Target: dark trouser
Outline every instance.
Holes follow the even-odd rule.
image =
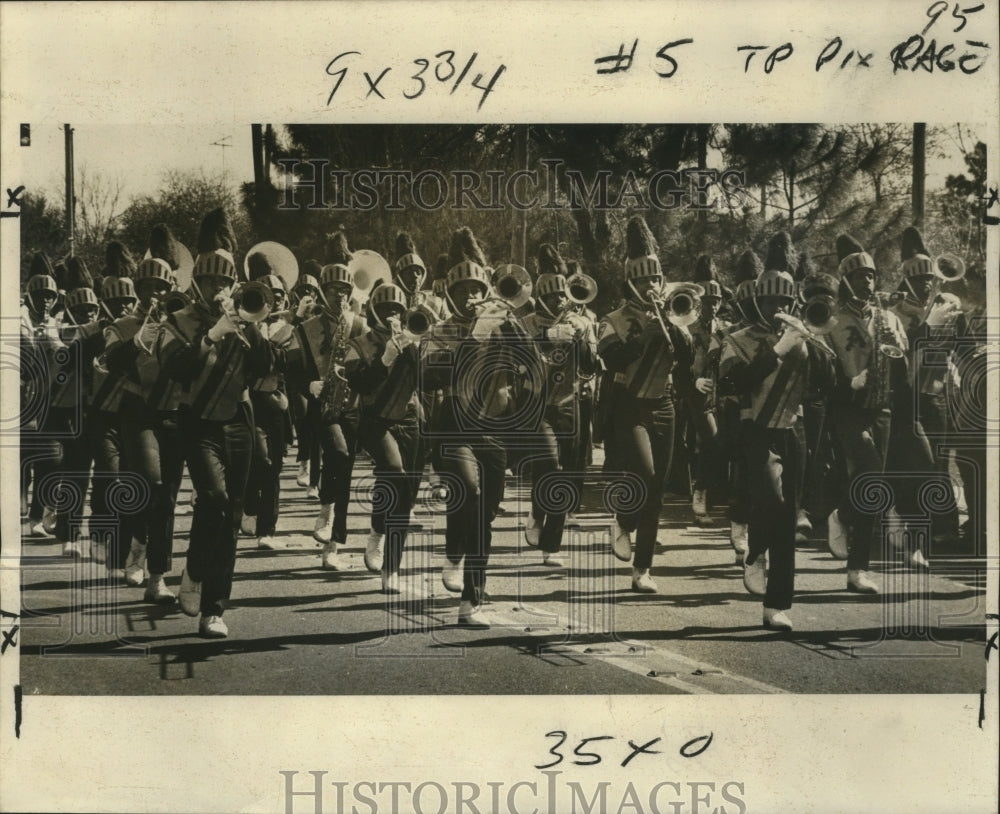
[[[719,445],[719,433],[716,416],[714,409],[706,409],[705,397],[700,393],[686,399],[690,423],[689,436],[689,447],[693,447],[691,458],[691,466],[693,473],[693,489],[698,490],[705,490],[709,498],[717,496],[724,483]]]
[[[673,419],[670,468],[666,475],[666,490],[686,498],[690,498],[692,494],[691,466],[694,459],[695,431],[691,424],[688,411],[684,409],[677,409]],[[615,426],[615,417],[612,415],[612,425]],[[618,468],[627,468],[627,464]]]
[[[728,517],[731,522],[741,524],[748,522],[749,510],[749,502],[745,455],[742,438],[742,422],[740,418],[740,408],[738,403],[730,399],[721,401],[718,408],[720,457],[727,462],[729,475],[728,488]]]
[[[951,434],[947,403],[945,393],[935,394],[919,394],[918,400],[919,427],[930,452],[934,469],[939,473],[948,491],[943,505],[935,514],[933,520],[933,534],[956,535],[958,530],[958,508],[953,489],[949,469],[949,453],[938,454],[939,447],[948,442]]]
[[[376,417],[362,416],[359,428],[359,438],[362,445],[372,458],[375,481],[373,493],[371,518],[373,531],[386,535],[384,554],[384,570],[390,573],[398,572],[407,533],[411,510],[414,504],[422,472],[423,451],[415,417],[397,423]]]
[[[824,474],[828,461],[827,449],[825,442],[826,404],[824,400],[814,399],[803,401],[803,417],[801,423],[805,435],[806,453],[806,465],[802,474],[801,506],[812,515],[822,514],[822,505]]]
[[[791,607],[794,588],[795,526],[803,459],[802,434],[792,429],[767,429],[749,421],[744,423],[743,433],[750,501],[749,530],[747,564],[751,564],[767,550],[768,554],[768,575],[764,607],[785,611]]]
[[[446,511],[446,557],[455,564],[464,556],[464,586],[461,599],[478,605],[482,603],[492,539],[491,525],[497,514],[504,490],[507,463],[505,447],[499,439],[488,435],[462,435],[455,417],[455,401],[447,398],[437,412],[436,429],[443,430],[448,437],[435,442],[435,466],[441,474],[449,492],[449,499]]]
[[[355,413],[343,416],[335,422],[323,422],[313,427],[318,431],[320,444],[322,451],[322,474],[319,484],[320,503],[324,505],[333,504],[334,517],[332,539],[336,543],[345,543],[347,536],[347,517],[352,475],[357,447],[358,417]]]
[[[255,437],[250,471],[244,505],[244,511],[247,515],[256,516],[256,533],[258,537],[274,535],[279,511],[280,477],[285,449],[285,414],[273,394],[255,392],[251,394],[255,424]]]
[[[849,570],[868,570],[877,514],[857,506],[852,494],[854,482],[861,477],[884,473],[890,435],[891,415],[890,410],[867,410],[844,404],[831,404],[829,414],[833,436],[842,455],[847,472],[847,484],[838,508],[841,522],[849,528],[849,553],[847,566]]]
[[[573,434],[577,429],[576,411],[572,403],[565,407],[547,406],[531,454],[531,476],[532,480],[531,511],[533,517],[542,524],[538,547],[545,552],[554,553],[560,551],[567,510],[579,504],[579,491],[585,470],[580,468],[578,440]]]
[[[172,568],[172,547],[177,497],[184,468],[183,441],[179,433],[177,412],[123,411],[121,428],[124,448],[125,467],[143,479],[148,486],[150,497],[149,505],[135,518],[135,536],[146,541],[147,568],[151,574],[168,574]]]
[[[72,426],[81,422],[68,419],[65,426],[72,427],[73,435],[64,439],[62,443],[62,459],[55,471],[57,480],[54,493],[57,509],[55,528],[54,532],[57,540],[64,543],[79,538],[86,496],[91,477],[91,465],[93,460],[91,439],[87,431],[87,419],[83,418],[82,426]],[[70,409],[69,414],[76,412]]]
[[[202,615],[221,615],[231,594],[240,519],[242,515],[244,493],[250,465],[253,431],[252,409],[247,403],[240,403],[235,416],[227,422],[209,421],[182,414],[180,420],[181,435],[185,445],[188,469],[197,497],[194,508],[187,559],[187,571],[191,579],[202,583],[201,610]]]
[[[296,462],[301,463],[306,461],[310,462],[310,486],[319,486],[321,467],[321,449],[318,430],[320,422],[320,410],[316,399],[307,395],[299,394],[290,394],[290,407],[295,413],[295,430],[297,442]]]
[[[580,508],[587,469],[592,462],[593,446],[593,430],[594,402],[592,393],[588,392],[580,396],[579,421],[579,440],[576,446],[576,454],[572,466],[569,481],[573,486],[572,494],[574,502],[570,508],[570,512],[577,512]]]
[[[25,497],[29,486],[34,483],[28,515],[28,519],[34,524],[41,520],[47,503],[42,499],[44,490],[47,499],[52,498],[51,490],[54,485],[53,475],[61,467],[63,456],[63,443],[71,432],[71,415],[70,411],[50,407],[40,431],[21,434],[22,487]]]
[[[647,569],[651,566],[654,546],[656,541],[665,480],[670,472],[674,433],[674,407],[672,394],[660,399],[636,399],[620,390],[615,394],[612,435],[618,450],[615,460],[623,470],[636,474],[643,483],[643,500],[635,511],[617,516],[617,521],[624,530],[636,533],[635,543],[634,568]]]
[[[91,440],[94,465],[90,505],[92,516],[105,517],[111,515],[112,511],[108,504],[108,491],[122,469],[124,451],[120,418],[118,414],[94,409],[90,412],[87,418]],[[136,532],[134,514],[119,514],[118,535],[109,542],[106,562],[108,569],[124,568],[129,553],[131,541]]]

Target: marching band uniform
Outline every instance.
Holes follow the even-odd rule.
[[[573,311],[566,297],[567,279],[560,271],[561,259],[549,243],[539,247],[539,275],[534,291],[536,298],[536,310],[523,320],[528,333],[538,344],[544,363],[544,409],[537,435],[537,445],[531,452],[532,507],[526,522],[525,533],[528,544],[541,548],[544,564],[560,568],[564,563],[559,556],[567,511],[579,504],[580,479],[576,477],[580,464],[580,434],[583,420],[580,407],[580,377],[593,375],[596,367],[596,338],[590,322]],[[569,486],[569,500],[564,510],[559,504],[562,490],[555,486],[554,473],[564,471],[559,481]]]
[[[63,431],[56,423],[62,416],[51,412],[51,389],[65,346],[60,336],[58,323],[50,313],[58,297],[58,289],[51,263],[43,253],[35,253],[31,265],[32,275],[28,280],[20,316],[21,450],[21,493],[22,511],[26,516],[28,530],[34,535],[51,537],[48,520],[54,523],[55,514],[43,505],[40,487],[62,462],[62,445],[52,430]],[[29,508],[27,494],[33,479],[34,487]]]
[[[259,548],[272,551],[280,546],[274,539],[280,508],[280,476],[287,445],[286,438],[286,419],[289,401],[285,391],[284,365],[285,357],[283,353],[276,356],[275,364],[271,372],[251,385],[250,396],[255,422],[254,447],[244,506],[244,520],[251,519]],[[286,350],[291,343],[293,327],[282,317],[271,316],[259,323],[259,329],[266,340],[281,350]],[[282,279],[273,273],[254,278],[269,287],[274,297],[273,314],[283,309],[287,297]]]
[[[481,628],[490,626],[482,610],[494,521],[503,493],[507,463],[505,446],[499,433],[518,430],[506,420],[511,412],[513,377],[506,337],[510,336],[508,317],[474,318],[473,290],[484,297],[492,290],[484,259],[472,233],[466,228],[453,234],[451,259],[454,263],[448,274],[446,291],[452,316],[432,327],[421,346],[422,387],[430,391],[440,390],[444,398],[428,426],[435,448],[435,469],[453,482],[446,511],[446,563],[442,577],[446,589],[461,593],[458,624]]]
[[[898,318],[879,303],[874,292],[875,268],[873,258],[852,238],[842,234],[837,240],[842,293],[837,324],[827,336],[836,355],[839,378],[831,397],[829,415],[833,437],[844,459],[849,485],[867,475],[884,473],[891,426],[890,397],[893,360],[886,358],[879,348],[883,343],[906,351],[907,339]],[[828,542],[835,557],[847,560],[848,590],[861,593],[878,593],[879,588],[868,573],[875,522],[875,514],[858,509],[851,487],[845,489],[841,502],[828,519]]]
[[[373,459],[375,480],[371,518],[372,524],[364,559],[367,569],[381,574],[385,593],[399,593],[399,570],[409,522],[422,470],[422,451],[418,427],[421,415],[421,405],[417,395],[418,345],[402,338],[400,322],[408,305],[404,290],[392,284],[383,284],[372,290],[368,303],[370,331],[350,342],[344,361],[345,375],[353,391],[360,395],[359,439]]]
[[[744,564],[744,584],[752,593],[764,595],[764,626],[791,631],[792,625],[785,612],[792,606],[794,583],[795,531],[802,471],[806,455],[801,425],[802,401],[812,378],[821,389],[832,385],[833,371],[829,356],[804,341],[804,335],[792,327],[779,334],[781,324],[773,315],[779,308],[792,309],[796,298],[796,287],[786,259],[791,245],[786,233],[779,233],[771,241],[766,271],[757,279],[755,299],[762,321],[733,332],[726,338],[720,362],[720,391],[740,394],[743,403],[741,436],[749,501],[749,545]]]
[[[649,309],[658,307],[643,297],[646,291],[661,285],[662,275],[654,241],[644,221],[638,215],[629,221],[627,232],[629,258],[626,263],[626,279],[632,294],[622,307],[608,314],[601,320],[597,348],[608,370],[614,377],[607,408],[611,415],[611,424],[604,448],[615,450],[612,466],[637,474],[643,485],[641,504],[631,511],[618,513],[613,524],[613,552],[617,558],[626,562],[632,559],[631,532],[636,532],[632,580],[632,590],[654,594],[658,588],[649,574],[657,532],[665,478],[670,470],[673,442],[675,409],[674,405],[673,370],[691,370],[692,356],[688,335],[672,323],[662,324]]]
[[[160,361],[169,375],[184,386],[178,420],[188,468],[197,498],[194,507],[187,560],[179,596],[182,609],[189,617],[201,613],[200,634],[212,638],[225,638],[229,633],[222,616],[231,593],[238,534],[253,442],[253,416],[247,388],[250,383],[269,374],[275,364],[275,349],[251,323],[243,328],[241,337],[224,301],[219,315],[214,306],[225,299],[237,275],[231,251],[236,245],[223,210],[213,210],[203,221],[193,275],[200,300],[169,315],[160,348]]]
[[[327,306],[322,313],[306,320],[297,327],[288,350],[290,374],[298,379],[299,387],[309,391],[315,400],[311,403],[313,428],[318,433],[322,452],[322,470],[319,493],[321,508],[315,523],[313,537],[325,546],[321,556],[323,569],[338,570],[337,546],[346,543],[347,529],[346,525],[351,479],[356,454],[359,417],[357,393],[352,392],[342,374],[344,358],[350,341],[366,332],[365,320],[347,309],[347,300],[352,289],[351,274],[347,267],[350,257],[345,235],[338,232],[331,240],[334,261],[322,268],[320,283]]]
[[[149,502],[134,519],[135,526],[125,571],[126,583],[141,586],[148,568],[149,580],[144,595],[145,601],[161,604],[173,604],[177,598],[166,586],[165,577],[172,569],[172,552],[176,502],[184,468],[183,441],[179,433],[178,419],[181,385],[170,377],[160,363],[165,308],[152,298],[164,299],[174,282],[173,256],[158,248],[162,241],[171,239],[165,226],[155,227],[150,243],[151,256],[140,263],[135,272],[135,283],[138,288],[139,305],[135,311],[118,320],[106,329],[105,373],[110,392],[118,392],[125,469],[134,472],[146,483],[149,493]]]
[[[321,450],[313,417],[316,411],[310,404],[316,400],[301,383],[292,378],[287,380],[289,404],[296,440],[297,485],[307,489],[307,497],[318,498],[321,467]],[[322,267],[316,260],[308,260],[302,265],[306,272],[300,275],[294,289],[297,299],[295,312],[292,322],[293,327],[297,327],[306,319],[315,315],[320,306],[316,305],[321,295],[319,283]]]

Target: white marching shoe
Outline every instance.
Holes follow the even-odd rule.
[[[241,519],[240,528],[241,533],[245,536],[256,536],[256,515],[250,515],[244,514]]]
[[[99,564],[105,564],[107,560],[108,546],[104,540],[98,539],[96,536],[91,539],[90,548],[90,556],[93,561]]]
[[[277,541],[273,535],[264,535],[257,538],[257,545],[259,549],[268,550],[279,550],[284,547],[281,543]]]
[[[702,516],[707,514],[707,494],[705,489],[693,490],[692,505],[693,513],[697,516]]]
[[[308,486],[306,497],[309,499],[319,499],[319,490],[317,486]]]
[[[618,524],[617,519],[612,520],[611,532],[613,536],[612,545],[612,551],[615,557],[624,562],[630,562],[632,558],[632,545],[631,534]]]
[[[828,517],[828,538],[827,536],[828,547],[832,555],[839,560],[847,560],[849,551],[847,530],[842,523],[839,516],[839,510],[835,509]]]
[[[863,570],[849,570],[847,574],[847,590],[857,593],[870,594],[878,594],[880,591],[879,586],[871,578],[868,572]]]
[[[228,628],[221,616],[213,615],[208,615],[201,618],[199,626],[199,633],[202,638],[223,639],[228,637]]]
[[[337,571],[341,570],[341,566],[337,552],[338,546],[336,542],[331,540],[325,543],[321,556],[322,569]]]
[[[744,569],[743,580],[745,587],[751,594],[758,595],[765,595],[767,586],[767,574],[766,555],[762,552],[756,559],[752,565],[744,564]]]
[[[793,631],[793,626],[791,621],[783,610],[773,609],[765,607],[763,610],[763,623],[764,627],[784,631]]]
[[[384,559],[384,545],[385,535],[375,531],[371,530],[368,535],[364,557],[364,562],[366,567],[370,572],[377,573],[381,572]]]
[[[488,629],[490,624],[482,610],[481,606],[477,606],[468,601],[461,601],[458,617],[458,624],[461,626],[482,629]]]
[[[78,540],[71,541],[63,542],[63,556],[71,557],[75,559],[81,559],[84,553],[82,543]]]
[[[915,549],[907,556],[907,564],[912,568],[919,570],[929,570],[930,564],[920,549]]]
[[[738,565],[742,565],[748,552],[748,523],[743,523],[731,522],[730,527],[730,543],[736,555],[736,561]]]
[[[446,558],[445,563],[442,569],[442,581],[445,588],[452,592],[461,593],[464,587],[464,557],[456,563]]]
[[[390,572],[384,571],[382,573],[382,593],[396,595],[401,594],[400,580],[399,571]]]
[[[128,557],[125,564],[124,573],[126,584],[133,587],[139,587],[144,583],[145,577],[146,545],[133,538]]]
[[[148,584],[144,592],[144,601],[156,604],[172,604],[176,602],[177,598],[169,589],[166,584],[164,575],[160,574],[150,574]]]
[[[314,524],[313,536],[317,541],[325,544],[331,542],[334,518],[333,503],[328,504],[321,504],[320,511]]]
[[[543,552],[543,564],[553,568],[560,568],[565,567],[565,562],[563,557],[557,552]]]
[[[307,488],[309,485],[309,461],[301,461],[298,466],[298,473],[296,478],[296,482],[299,487]]]
[[[526,522],[525,529],[525,539],[529,546],[536,547],[539,545],[542,522],[537,519],[529,512]]]
[[[649,593],[651,594],[658,593],[658,588],[655,582],[651,577],[648,569],[643,569],[633,568],[631,589],[636,592],[641,593]]]
[[[178,596],[179,603],[183,612],[188,616],[194,617],[199,615],[200,611],[201,595],[202,586],[200,582],[196,582],[192,580],[185,569],[182,574],[182,578],[181,585]]]

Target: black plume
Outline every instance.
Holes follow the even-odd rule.
[[[93,288],[94,280],[81,257],[74,256],[70,256],[66,261],[65,285],[64,289],[67,293],[78,288]]]
[[[152,258],[160,259],[168,263],[173,271],[177,271],[180,266],[180,256],[177,248],[178,244],[170,229],[166,224],[161,223],[153,226],[149,237],[149,251]]]
[[[55,273],[51,262],[47,255],[43,252],[36,252],[32,258],[30,270],[31,276],[42,275],[46,275],[55,278]]]
[[[755,280],[764,269],[763,263],[757,255],[751,249],[747,249],[740,256],[737,262],[735,276],[736,283]]]
[[[202,254],[208,254],[220,249],[225,250],[234,255],[237,249],[237,244],[235,236],[224,208],[219,207],[206,214],[202,221],[197,240],[197,253]]]
[[[783,271],[791,274],[795,273],[798,259],[790,235],[783,230],[772,235],[768,243],[765,265],[766,270]]]
[[[399,232],[395,238],[394,251],[394,259],[396,260],[408,254],[417,254],[415,245],[409,233],[405,232]]]
[[[910,226],[903,230],[901,237],[901,260],[906,261],[912,259],[918,255],[931,256],[926,248],[920,231],[916,227]]]
[[[487,263],[483,252],[472,231],[469,227],[463,227],[453,232],[448,258],[450,266],[454,266],[464,261],[470,261],[485,267]]]
[[[249,256],[246,261],[248,266],[249,278],[251,281],[273,273],[273,268],[271,263],[264,253],[258,251]]]
[[[815,272],[815,267],[811,257],[808,251],[802,251],[799,255],[795,273],[793,276],[795,280],[800,281],[812,276]]]
[[[701,255],[697,258],[693,281],[698,282],[718,281],[717,269],[713,258],[708,255]]]
[[[544,243],[539,246],[537,259],[538,265],[538,273],[541,274],[547,273],[568,276],[569,272],[566,263],[553,245],[549,243]]]
[[[346,235],[341,229],[335,232],[327,235],[325,247],[326,264],[337,264],[346,265],[350,262],[352,255],[348,243]]]
[[[442,252],[437,258],[434,269],[434,280],[445,279],[449,269],[448,254]]]
[[[656,256],[658,252],[658,245],[644,218],[638,215],[634,215],[628,220],[626,231],[626,250],[628,259],[635,259],[647,256]]]
[[[303,262],[302,271],[303,275],[307,274],[319,279],[321,274],[322,266],[316,259],[310,259]]]
[[[852,254],[864,252],[864,249],[858,241],[849,235],[845,234],[840,234],[836,240],[836,247],[838,255],[838,261],[842,261],[846,257]]]
[[[128,249],[120,241],[111,241],[106,245],[104,277],[132,277],[136,268],[136,264]]]

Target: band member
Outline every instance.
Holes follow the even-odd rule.
[[[546,243],[539,246],[538,259],[539,276],[535,287],[536,309],[523,319],[528,333],[538,344],[545,367],[544,395],[545,407],[537,435],[537,444],[531,451],[531,508],[525,525],[525,537],[529,545],[540,547],[543,563],[551,567],[562,567],[565,563],[559,555],[567,512],[546,507],[546,495],[556,493],[553,477],[560,471],[567,473],[560,480],[574,492],[580,488],[580,479],[575,476],[580,463],[579,449],[582,418],[580,407],[580,376],[593,376],[596,366],[596,338],[590,322],[575,311],[569,298],[565,263],[553,246]],[[577,505],[579,498],[575,496],[570,505]]]
[[[833,387],[831,352],[818,350],[819,340],[808,343],[801,322],[783,322],[778,315],[791,315],[798,291],[791,272],[794,268],[790,236],[780,232],[771,238],[764,271],[756,281],[754,302],[759,318],[757,322],[726,337],[720,364],[720,391],[740,394],[746,407],[740,433],[749,495],[749,546],[744,565],[744,583],[751,593],[763,596],[763,626],[790,631],[793,625],[785,612],[791,608],[794,588],[795,530],[802,469],[805,463],[804,435],[800,425],[801,403],[811,377],[821,387]]]
[[[847,587],[849,591],[869,594],[878,593],[880,589],[869,573],[870,556],[876,524],[876,514],[860,509],[852,485],[861,477],[884,474],[891,426],[890,400],[894,365],[900,361],[907,348],[906,336],[897,317],[883,306],[876,296],[876,270],[874,261],[858,242],[848,235],[839,235],[836,243],[839,260],[840,295],[836,326],[826,337],[836,353],[838,383],[831,396],[829,413],[832,435],[845,464],[848,483],[839,505],[828,518],[828,544],[835,558],[847,560]]]
[[[359,417],[357,394],[352,391],[343,375],[344,358],[350,341],[366,332],[365,320],[347,308],[353,288],[351,272],[347,269],[351,254],[344,232],[335,232],[327,241],[327,263],[322,270],[320,280],[323,312],[306,320],[296,329],[289,351],[289,372],[314,399],[310,404],[312,427],[318,435],[322,451],[322,468],[319,490],[321,508],[314,525],[313,537],[324,545],[321,557],[322,567],[329,570],[341,570],[336,548],[346,543],[347,531],[346,523],[352,473],[356,454]]]
[[[250,395],[255,423],[255,441],[244,509],[244,522],[249,518],[253,524],[252,533],[256,534],[258,549],[273,550],[283,547],[274,538],[280,507],[280,476],[286,448],[285,426],[289,401],[285,391],[284,366],[276,364],[269,375],[251,384]],[[278,349],[284,352],[291,344],[293,328],[280,314],[286,307],[288,298],[281,278],[275,274],[256,275],[261,269],[254,270],[253,265],[270,262],[259,253],[250,256],[259,262],[251,265],[251,273],[256,281],[269,287],[273,297],[273,306],[268,317],[257,323],[262,335]]]
[[[68,492],[60,502],[61,508],[56,517],[55,536],[63,545],[63,555],[82,558],[83,552],[80,537],[83,503],[89,487],[93,449],[88,431],[87,411],[91,395],[93,360],[103,347],[101,327],[97,320],[99,309],[98,299],[92,288],[74,285],[65,294],[64,322],[61,331],[61,339],[67,346],[68,360],[52,389],[51,409],[61,411],[65,417],[62,423],[70,430],[63,441],[63,455],[59,470]]]
[[[655,593],[658,589],[650,574],[665,478],[670,469],[673,448],[674,410],[673,371],[687,371],[689,377],[693,356],[688,335],[669,320],[665,310],[663,280],[655,239],[641,216],[633,216],[628,222],[626,236],[627,251],[625,305],[602,318],[598,338],[598,351],[613,379],[606,409],[612,418],[604,449],[615,451],[609,464],[635,474],[643,481],[642,502],[634,511],[617,514],[612,526],[614,555],[623,562],[632,560],[632,531],[636,533],[631,589],[638,592]]]
[[[321,450],[318,436],[310,418],[314,411],[310,411],[309,404],[314,398],[305,390],[301,389],[293,378],[286,381],[296,440],[297,485],[307,489],[307,498],[318,499],[321,467]],[[319,278],[323,268],[317,260],[309,259],[303,263],[303,271],[294,287],[291,306],[294,310],[293,327],[297,327],[303,321],[322,312]]]
[[[429,391],[441,391],[443,400],[428,425],[435,448],[435,469],[452,481],[446,513],[446,564],[441,577],[446,589],[461,593],[458,624],[482,628],[490,626],[482,610],[493,524],[503,492],[507,457],[501,434],[518,430],[509,422],[514,382],[506,326],[511,324],[509,314],[489,313],[477,318],[477,307],[492,294],[484,255],[471,230],[464,228],[453,233],[445,294],[452,316],[435,325],[421,344],[422,386]]]
[[[687,445],[694,453],[690,456],[693,473],[693,493],[692,506],[696,525],[709,526],[714,524],[708,514],[709,499],[720,495],[724,488],[724,475],[720,458],[715,393],[716,376],[723,335],[729,325],[718,317],[723,295],[713,258],[704,254],[697,259],[694,281],[702,286],[705,292],[698,300],[697,318],[688,328],[691,335],[694,357],[692,372],[694,386],[685,399],[691,424],[688,436],[694,442]]]
[[[748,486],[747,467],[742,439],[742,430],[744,414],[744,397],[734,391],[720,391],[716,387],[716,406],[719,423],[719,444],[721,453],[729,462],[729,495],[730,543],[735,553],[737,565],[743,566],[748,549],[750,500]],[[722,348],[728,336],[762,321],[755,304],[755,281],[764,269],[762,261],[752,250],[748,249],[738,258],[735,274],[737,284],[731,308],[735,321],[724,330],[717,350],[713,341],[710,353],[721,361]]]
[[[58,298],[58,288],[51,263],[44,253],[38,252],[33,257],[20,314],[21,390],[21,492],[22,512],[26,517],[26,530],[36,536],[51,537],[55,522],[55,512],[44,505],[39,487],[61,463],[62,447],[57,433],[65,430],[55,424],[63,417],[50,411],[51,387],[58,368],[57,358],[65,346],[60,336],[58,322],[51,314]],[[28,507],[28,492],[33,482],[34,487]]]
[[[893,429],[890,440],[887,469],[907,473],[937,471],[946,488],[947,498],[932,518],[931,535],[936,544],[943,545],[955,539],[958,533],[958,507],[951,488],[948,454],[935,454],[935,449],[946,440],[949,431],[948,410],[945,394],[951,372],[948,365],[926,363],[923,358],[928,351],[946,359],[955,348],[955,327],[961,308],[958,299],[938,293],[945,279],[938,265],[947,265],[947,258],[932,261],[919,231],[911,225],[900,235],[903,278],[897,290],[901,297],[892,309],[905,328],[909,347],[909,376],[895,384],[893,395]],[[919,512],[917,493],[921,486],[913,477],[904,477],[894,484],[895,492],[903,497],[901,509]],[[926,566],[917,550],[915,566]],[[964,265],[953,274],[964,274]]]
[[[398,594],[400,564],[423,461],[418,426],[422,407],[417,396],[418,346],[402,331],[409,298],[403,289],[393,284],[381,284],[371,292],[367,307],[368,333],[350,341],[345,358],[345,375],[352,389],[360,395],[359,441],[373,459],[375,480],[372,515],[372,529],[367,542],[364,560],[369,571],[382,573],[383,592]]]
[[[149,490],[149,502],[134,519],[133,539],[125,570],[127,584],[142,585],[148,568],[149,579],[144,593],[144,601],[158,604],[173,604],[177,597],[166,585],[166,577],[172,569],[173,536],[176,504],[184,467],[183,440],[179,435],[178,412],[182,386],[169,376],[160,363],[164,324],[171,309],[178,310],[189,303],[189,298],[177,292],[171,294],[179,264],[175,240],[165,224],[153,226],[149,243],[150,256],[139,263],[134,274],[138,305],[135,311],[119,319],[105,330],[106,348],[104,359],[107,375],[105,388],[110,398],[116,389],[121,390],[119,411],[125,468],[141,477]]]
[[[198,630],[203,637],[225,638],[229,631],[222,617],[231,592],[239,527],[253,441],[253,418],[247,385],[269,374],[275,362],[275,350],[252,323],[242,326],[235,321],[231,292],[237,276],[233,253],[237,244],[224,210],[220,208],[205,215],[198,238],[198,254],[192,274],[195,302],[169,315],[159,347],[160,362],[171,377],[185,385],[178,420],[188,468],[196,495],[187,558],[178,598],[183,612],[190,616],[202,615]]]

